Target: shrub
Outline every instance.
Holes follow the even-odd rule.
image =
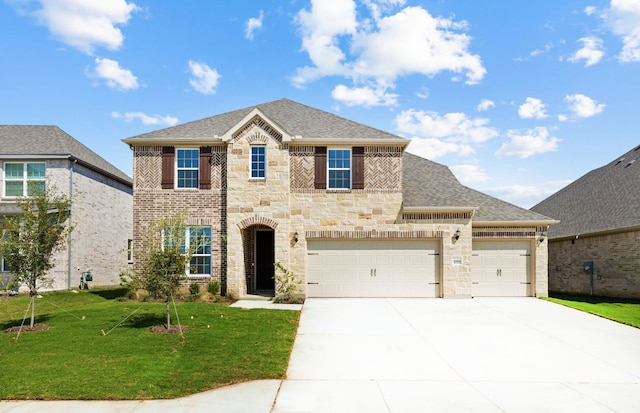
[[[214,297],[220,294],[221,284],[219,280],[211,280],[207,285],[207,292],[214,296]]]
[[[275,262],[274,265],[277,271],[274,277],[275,283],[275,292],[274,303],[300,303],[303,301],[295,295],[298,294],[298,287],[301,283],[292,272],[279,262]]]
[[[197,283],[193,283],[189,285],[189,291],[190,295],[195,296],[199,295],[200,293],[200,285]]]

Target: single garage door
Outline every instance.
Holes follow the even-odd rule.
[[[439,242],[427,240],[311,240],[307,242],[307,297],[438,297],[440,293],[439,258]]]
[[[472,296],[531,296],[530,258],[530,243],[526,241],[520,242],[496,242],[474,241],[472,256]]]

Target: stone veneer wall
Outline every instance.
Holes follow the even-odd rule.
[[[583,266],[584,262],[592,261],[594,265],[594,283],[593,294],[600,296],[635,298],[640,298],[640,230],[595,236],[581,237],[577,239],[561,240],[551,240],[549,247],[549,291],[556,292],[590,294],[590,274],[584,271]]]
[[[177,215],[184,215],[187,225],[196,226],[210,226],[212,230],[212,278],[224,281],[226,266],[223,258],[225,245],[225,232],[224,211],[225,207],[224,192],[224,186],[226,170],[226,148],[221,146],[212,146],[211,171],[211,190],[161,189],[162,171],[162,146],[140,146],[134,148],[134,176],[135,174],[133,203],[134,227],[134,243],[133,248],[135,271],[140,270],[140,260],[136,258],[136,254],[143,250],[143,244],[153,224],[161,219]]]

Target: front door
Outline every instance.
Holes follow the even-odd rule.
[[[270,230],[257,230],[255,240],[256,243],[255,247],[256,279],[256,290],[274,290],[274,235],[274,231]]]

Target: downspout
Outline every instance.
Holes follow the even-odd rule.
[[[72,258],[71,249],[71,233],[67,234],[68,270],[68,290],[71,290],[71,283],[72,269],[71,256]],[[72,162],[71,158],[69,161],[69,199],[72,200],[73,192],[73,180],[74,166],[77,161],[75,158]],[[69,225],[72,225],[72,216],[73,202],[71,202],[71,208],[69,216]]]

